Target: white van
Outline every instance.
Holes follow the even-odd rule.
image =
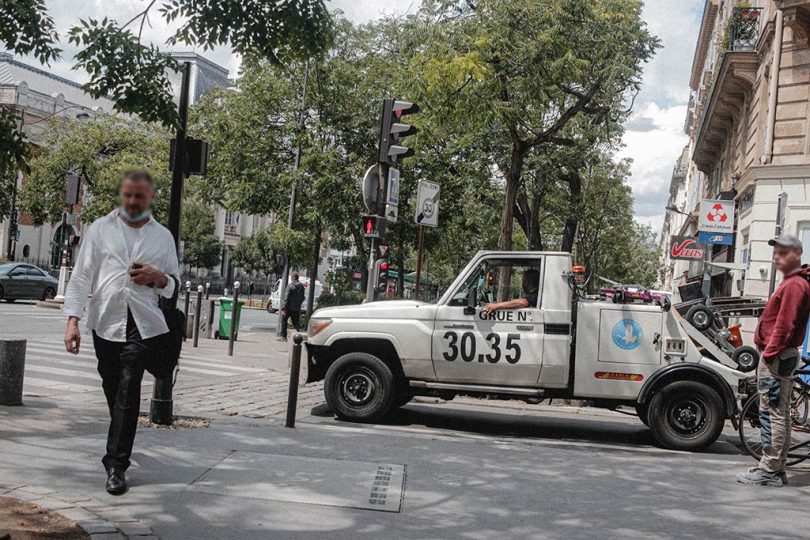
[[[273,288],[267,306],[267,311],[271,313],[275,313],[279,311],[281,302],[280,295],[281,283],[281,279],[278,279]],[[309,290],[310,281],[309,278],[303,277],[298,279],[304,285],[305,291],[304,301],[302,305],[302,311],[305,311],[308,304]],[[320,297],[322,290],[322,282],[315,280],[315,294],[313,308],[317,310],[318,304],[318,298]]]

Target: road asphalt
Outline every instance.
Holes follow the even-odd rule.
[[[749,487],[735,483],[733,475],[755,463],[741,452],[731,425],[706,453],[673,452],[654,447],[649,431],[633,416],[597,409],[464,399],[448,402],[419,398],[379,424],[355,425],[336,420],[325,405],[319,388],[303,388],[296,429],[284,428],[286,348],[267,333],[246,331],[234,357],[225,356],[222,342],[210,342],[187,354],[199,360],[196,368],[212,371],[228,366],[256,370],[226,377],[197,373],[177,389],[177,413],[211,420],[191,429],[139,428],[126,496],[114,497],[105,493],[101,462],[108,421],[100,390],[28,392],[23,407],[0,407],[0,496],[38,501],[96,530],[92,538],[235,539],[374,539],[649,538],[806,538],[810,523],[806,507],[810,491],[810,466],[790,470],[790,485],[782,489]],[[56,337],[45,332],[35,339],[43,351]]]

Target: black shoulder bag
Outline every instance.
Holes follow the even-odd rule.
[[[160,350],[157,355],[157,361],[150,373],[157,378],[171,377],[178,364],[183,342],[186,336],[186,318],[184,312],[177,308],[180,284],[177,278],[171,275],[167,276],[174,281],[175,286],[172,298],[159,297],[159,306],[164,316],[169,332],[164,336],[165,340],[160,346]]]

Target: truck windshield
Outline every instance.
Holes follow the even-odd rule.
[[[466,305],[468,292],[472,286],[477,290],[476,305],[481,306],[487,303],[498,302],[520,298],[529,298],[531,307],[535,307],[539,304],[540,260],[514,259],[500,259],[486,259],[479,266],[462,284],[454,294],[448,305],[461,306]]]

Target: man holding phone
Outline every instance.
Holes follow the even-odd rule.
[[[159,307],[159,297],[172,298],[178,283],[179,267],[174,241],[170,232],[151,217],[151,207],[155,197],[154,181],[146,171],[132,171],[124,174],[119,187],[121,206],[93,223],[84,236],[65,295],[63,311],[68,318],[64,341],[68,352],[78,355],[81,344],[80,322],[87,307],[86,329],[92,333],[99,371],[111,418],[103,464],[107,472],[106,490],[112,494],[123,494],[127,489],[125,471],[129,466],[139,413],[141,384],[144,372],[161,360],[160,350],[167,346],[168,329],[163,313]]]

